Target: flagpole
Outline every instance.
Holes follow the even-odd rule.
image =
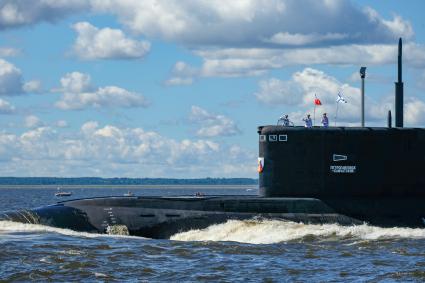
[[[315,126],[315,115],[316,109],[317,103],[316,105],[317,96],[315,93],[314,107],[313,126]]]
[[[336,104],[336,108],[335,123],[335,128],[337,124],[338,110],[339,102],[337,100]]]

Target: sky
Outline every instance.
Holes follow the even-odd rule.
[[[366,126],[385,126],[388,109],[393,111],[398,38],[403,37],[403,78],[405,89],[405,127],[423,127],[425,119],[425,22],[422,15],[425,5],[423,0],[398,1],[394,0],[357,1],[331,0],[28,0],[0,0],[0,176],[109,177],[159,177],[182,178],[219,177],[257,177],[258,136],[257,126],[275,124],[280,116],[287,113],[295,125],[302,125],[302,118],[308,113],[314,114],[314,96],[318,97],[323,105],[316,108],[316,120],[326,111],[332,126],[360,126],[360,66],[366,66]],[[338,114],[336,118],[336,99],[339,92],[348,103],[338,105]]]

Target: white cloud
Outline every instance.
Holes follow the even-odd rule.
[[[81,126],[81,130],[83,134],[88,135],[92,135],[99,126],[98,122],[94,121],[88,121]]]
[[[63,94],[62,98],[56,104],[57,107],[64,110],[74,110],[83,109],[89,107],[101,108],[102,107],[146,107],[147,103],[146,99],[140,95],[115,86],[106,86],[108,87],[98,88],[95,92],[75,93],[67,93]]]
[[[423,126],[425,122],[425,102],[414,97],[411,97],[405,101],[404,108],[404,121],[405,125],[414,125],[423,127]]]
[[[0,98],[0,114],[13,114],[15,111],[15,107],[12,105],[7,101]]]
[[[129,28],[144,35],[179,42],[194,50],[194,54],[202,58],[204,63],[199,67],[194,67],[182,62],[177,62],[172,74],[165,84],[172,85],[190,84],[198,77],[231,77],[264,75],[268,70],[301,64],[306,65],[323,64],[342,65],[357,64],[373,65],[392,64],[396,55],[396,40],[401,35],[405,40],[405,58],[408,65],[419,67],[425,66],[425,47],[408,41],[414,37],[413,28],[409,22],[396,15],[390,20],[382,18],[378,13],[370,8],[362,10],[348,1],[263,1],[259,0],[247,1],[229,1],[217,5],[208,1],[171,1],[163,2],[153,0],[149,1],[104,2],[100,1],[94,4],[97,10],[116,14]],[[181,70],[177,66],[185,66]]]
[[[129,38],[119,29],[104,28],[100,29],[87,22],[79,22],[73,25],[74,30],[79,34],[73,47],[75,54],[79,57],[86,60],[101,59],[136,59],[144,57],[149,51],[150,47],[150,43],[146,41],[138,41]]]
[[[0,9],[0,29],[10,28],[33,24],[44,21],[51,22],[59,20],[68,15],[86,10],[90,7],[90,1],[84,0],[34,0],[30,1],[24,0],[3,0]]]
[[[318,33],[303,34],[297,33],[293,34],[286,32],[280,32],[275,34],[269,39],[263,41],[277,44],[293,46],[304,45],[326,41],[330,41],[343,40],[349,36],[346,34],[335,33],[317,34]]]
[[[24,125],[25,123],[25,127],[30,128],[37,128],[43,126],[44,123],[40,120],[40,118],[34,115],[30,115],[26,117],[25,120]]]
[[[202,58],[203,62],[200,67],[191,66],[184,62],[177,62],[171,76],[165,83],[169,85],[177,85],[192,84],[197,77],[231,77],[264,75],[268,70],[295,65],[330,64],[335,65],[363,64],[372,65],[393,64],[396,52],[396,40],[402,35],[406,43],[406,63],[419,68],[425,66],[425,47],[411,42],[414,37],[414,32],[411,23],[395,14],[391,19],[385,19],[370,7],[362,8],[350,1],[324,0],[291,1],[281,0],[224,1],[219,4],[207,0],[169,1],[165,2],[156,0],[140,1],[95,1],[91,3],[97,12],[115,14],[122,23],[135,32],[149,37],[162,39],[179,43],[193,50],[194,54]]]
[[[59,128],[67,128],[68,126],[68,122],[64,120],[59,120],[55,122],[55,126]]]
[[[20,52],[20,50],[14,48],[8,47],[0,47],[0,57],[12,57],[17,56]]]
[[[280,0],[222,1],[218,3],[206,0],[191,0],[185,1],[171,0],[166,2],[157,0],[139,1],[102,1],[98,0],[92,2],[95,10],[99,12],[105,12],[117,15],[121,22],[134,31],[147,36],[179,42],[189,46],[196,46],[261,47],[265,45],[276,45],[280,46],[285,43],[280,35],[294,35],[289,37],[288,45],[315,45],[324,43],[329,44],[376,43],[391,42],[400,36],[407,38],[413,37],[413,30],[409,22],[396,15],[390,20],[382,18],[377,12],[370,8],[362,10],[350,1],[323,0],[290,1]],[[271,40],[275,36],[278,42]]]
[[[200,76],[205,77],[229,77],[252,76],[256,76],[263,75],[269,70],[275,68],[279,68],[283,65],[278,61],[274,61],[270,58],[266,58],[259,60],[252,58],[231,57],[215,59],[210,59],[207,57],[203,57],[204,61],[200,72]],[[205,52],[201,52],[201,53],[206,54]]]
[[[223,115],[217,115],[210,113],[204,109],[200,107],[196,106],[192,106],[191,109],[190,120],[197,124],[201,126],[197,131],[197,135],[201,137],[231,136],[241,133],[241,132],[233,120]]]
[[[381,18],[379,14],[375,10],[370,7],[366,7],[364,10],[365,14],[369,17],[369,21],[377,23],[381,27],[387,28],[387,33],[399,35],[399,37],[411,38],[414,36],[414,32],[410,22],[404,20],[398,15],[394,15],[392,21]],[[385,29],[382,30],[385,31]]]
[[[316,108],[318,115],[326,112],[331,120],[331,124],[333,125],[336,113],[336,102],[337,94],[340,92],[349,103],[339,103],[338,122],[345,124],[358,125],[360,121],[360,114],[361,104],[360,89],[339,81],[335,78],[319,70],[310,68],[305,68],[304,70],[294,73],[289,81],[283,81],[276,78],[259,82],[259,91],[254,94],[259,102],[272,106],[279,105],[287,105],[291,110],[290,117],[295,124],[300,124],[303,116],[307,113],[313,114],[314,101],[316,95],[321,101],[323,105]],[[388,110],[393,110],[393,94],[387,96],[381,94],[381,98],[377,101],[366,95],[365,108],[367,121],[373,124],[385,122]],[[406,119],[410,125],[417,123],[420,119],[411,117]],[[406,107],[420,108],[420,103],[417,102]],[[291,85],[290,92],[286,87]],[[420,109],[420,115],[425,115]]]
[[[19,95],[26,93],[37,92],[41,90],[41,82],[36,80],[28,81],[29,82],[24,82],[21,70],[11,63],[5,60],[0,58],[0,95],[8,96],[12,96]]]
[[[0,132],[0,159],[1,161],[5,161],[7,162],[11,160],[15,157],[17,153],[17,148],[16,150],[17,145],[17,141],[19,138],[15,135],[2,132]],[[10,172],[13,174],[15,173]]]
[[[42,91],[42,85],[40,81],[38,80],[33,80],[26,82],[23,86],[23,90],[28,93],[40,93],[38,92]]]
[[[195,177],[251,177],[256,176],[256,153],[245,150],[237,145],[226,145],[204,139],[192,140],[185,139],[177,140],[163,136],[156,132],[144,130],[140,128],[121,128],[111,125],[99,126],[98,122],[92,121],[81,126],[81,131],[61,133],[49,127],[39,127],[28,131],[20,135],[0,133],[0,156],[7,166],[0,167],[0,174],[4,175],[37,176],[56,175],[65,176],[85,176],[89,175],[109,177],[118,176],[141,177],[178,177],[182,178]]]
[[[77,72],[73,72],[65,75],[60,81],[62,87],[58,90],[64,93],[63,94],[60,100],[56,102],[56,107],[65,110],[77,110],[92,107],[98,108],[105,107],[146,107],[148,104],[147,100],[141,95],[116,86],[108,86],[96,88],[91,85],[91,79],[89,75]]]
[[[199,71],[195,68],[190,66],[187,63],[180,61],[175,64],[171,73],[171,77],[164,83],[167,85],[188,85],[192,84],[195,78],[199,75]]]
[[[4,0],[0,9],[0,28],[9,28],[34,24],[45,21],[54,22],[72,14],[92,12],[117,15],[119,21],[135,32],[151,37],[174,41],[189,46],[261,47],[265,45],[273,45],[280,46],[286,42],[292,47],[293,43],[307,45],[365,43],[388,43],[400,36],[412,38],[414,33],[410,23],[395,14],[391,20],[382,18],[376,11],[370,8],[363,9],[350,1],[322,0],[291,1],[287,0],[241,0],[227,1],[189,0],[185,1],[173,0],[166,1],[156,0],[125,0],[71,0],[32,0],[30,9],[26,0]]]
[[[181,85],[191,85],[193,83],[194,79],[192,78],[173,77],[172,77],[167,80],[166,80],[165,84],[170,86]]]
[[[91,91],[93,88],[91,85],[91,78],[88,74],[84,74],[79,72],[70,72],[72,73],[67,73],[65,76],[60,79],[60,82],[62,87],[61,91],[65,92],[66,93],[79,93]]]
[[[275,78],[259,81],[259,86],[260,90],[255,93],[256,98],[261,102],[267,104],[287,104],[285,105],[297,104],[300,102],[301,96],[299,95],[300,91],[297,89],[297,85],[292,82],[286,82]]]
[[[20,70],[12,64],[6,61],[7,60],[0,59],[0,95],[17,95],[23,92],[22,88],[23,84],[22,79],[22,75]]]
[[[297,65],[303,65],[307,66],[323,64],[338,65],[353,65],[357,66],[361,65],[372,66],[377,65],[394,64],[394,61],[397,56],[397,45],[395,41],[392,45],[349,45],[309,48],[283,49],[268,49],[264,48],[244,49],[235,48],[223,49],[208,49],[195,51],[195,54],[204,59],[198,75],[204,77],[230,77],[262,75],[269,70],[274,69]],[[421,68],[425,67],[425,46],[413,43],[408,43],[403,45],[404,51],[404,64],[416,68]]]
[[[72,13],[87,12],[116,15],[121,23],[136,33],[151,38],[175,42],[189,48],[204,61],[201,67],[192,67],[186,64],[185,70],[177,70],[165,83],[169,85],[179,85],[190,84],[198,77],[230,77],[263,75],[267,70],[293,65],[331,64],[336,65],[358,64],[377,65],[388,64],[394,61],[396,41],[401,35],[407,43],[406,61],[410,66],[425,67],[425,46],[412,43],[414,31],[410,22],[395,14],[391,19],[384,18],[370,7],[363,8],[352,1],[326,0],[309,0],[301,1],[279,0],[241,0],[216,2],[207,0],[168,1],[152,0],[139,1],[135,0],[120,1],[116,0],[76,0],[72,1],[34,0],[30,9],[21,1],[6,1],[0,12],[0,28],[17,26],[58,19]],[[82,58],[91,59],[114,58],[141,58],[149,49],[148,44],[128,38],[120,29],[99,29],[86,22],[80,22],[73,27],[80,33],[73,50]],[[189,69],[193,71],[191,75],[186,74]]]

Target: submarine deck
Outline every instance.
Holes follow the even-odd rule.
[[[265,125],[261,126],[258,126],[258,134],[263,130],[267,131],[262,134],[268,132],[285,131],[334,131],[339,132],[337,131],[358,132],[378,132],[399,131],[403,132],[408,131],[416,131],[425,132],[425,128],[413,127],[371,127],[349,126],[351,127],[345,126],[331,126],[327,127],[319,126],[314,126],[309,128],[302,126],[292,126],[270,125]]]

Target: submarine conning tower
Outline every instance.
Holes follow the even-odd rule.
[[[262,164],[259,176],[259,195],[265,197],[288,197],[341,198],[366,197],[370,198],[395,197],[425,197],[425,175],[422,170],[425,166],[425,129],[421,128],[355,127],[331,127],[327,128],[319,127],[310,128],[298,127],[285,127],[272,125],[259,127],[259,160]]]
[[[334,127],[316,127],[308,128],[302,127],[262,126],[258,127],[259,141],[259,191],[261,197],[310,197],[323,199],[328,198],[368,198],[373,199],[409,197],[425,197],[425,175],[422,170],[425,166],[425,128],[403,128],[403,121],[402,44],[401,37],[398,46],[398,80],[395,84],[395,93],[396,127]]]

